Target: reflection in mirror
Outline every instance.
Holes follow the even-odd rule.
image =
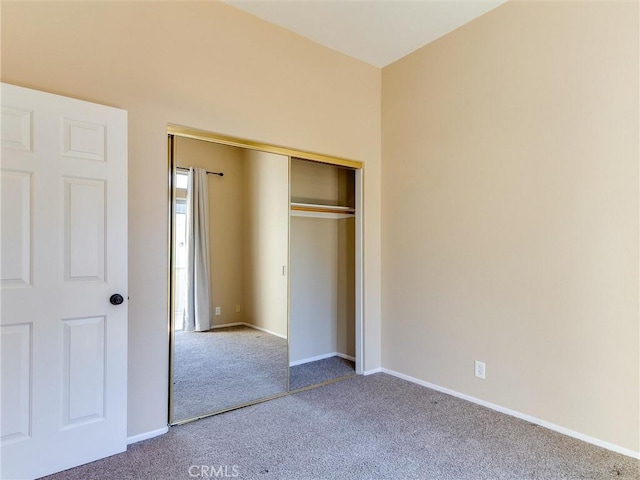
[[[173,137],[172,159],[174,175],[172,272],[172,332],[173,342],[171,423],[221,411],[288,391],[288,304],[286,268],[288,264],[288,228],[289,218],[288,157],[181,137]]]
[[[294,390],[355,374],[355,237],[355,170],[293,158],[291,162],[291,195],[290,296],[291,300],[290,323],[290,389]]]

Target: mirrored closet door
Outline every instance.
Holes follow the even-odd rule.
[[[288,313],[289,157],[178,136],[170,136],[172,183],[172,287],[171,336],[172,342],[170,423],[178,423],[275,396],[288,391]]]

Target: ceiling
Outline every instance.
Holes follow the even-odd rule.
[[[494,8],[502,4],[507,0],[474,0],[470,1],[456,0],[435,1],[429,0],[339,0],[335,1],[319,0],[222,0],[228,4],[277,25],[285,28],[325,46],[361,60],[377,67],[384,67]]]

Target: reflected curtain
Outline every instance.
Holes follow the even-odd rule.
[[[187,245],[188,251],[187,274],[186,330],[193,331],[206,331],[210,329],[211,300],[209,218],[208,181],[206,170],[201,168],[189,168],[189,183],[187,193],[187,213],[186,217],[187,229]]]

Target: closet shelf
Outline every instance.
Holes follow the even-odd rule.
[[[312,217],[319,218],[350,218],[354,216],[355,212],[354,208],[347,206],[325,205],[301,203],[292,202],[290,207],[292,216]]]

